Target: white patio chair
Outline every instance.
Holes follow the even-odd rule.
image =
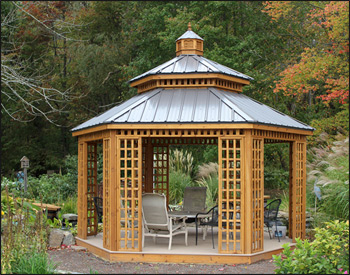
[[[188,245],[187,241],[188,233],[185,221],[186,220],[186,216],[175,218],[169,217],[168,215],[166,203],[166,198],[164,194],[160,195],[155,193],[146,193],[142,195],[142,216],[143,220],[142,233],[142,247],[144,247],[144,241],[145,237],[152,236],[155,242],[157,237],[169,238],[169,250],[171,249],[172,241],[173,236],[180,234],[185,234],[185,242],[186,246]]]

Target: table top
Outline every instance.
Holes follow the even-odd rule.
[[[57,211],[61,209],[61,207],[59,206],[54,205],[50,204],[38,203],[31,203],[34,205],[38,206],[42,209],[46,209],[50,211]]]
[[[195,218],[198,212],[184,211],[171,211],[169,212],[168,213],[169,217],[178,217],[187,216],[187,218]],[[198,215],[198,218],[204,218],[209,217],[213,214],[210,213],[208,214],[202,214]]]

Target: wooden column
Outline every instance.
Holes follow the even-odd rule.
[[[244,247],[243,254],[252,254],[252,243],[253,227],[252,229],[253,221],[253,205],[252,197],[253,165],[253,142],[251,132],[251,130],[245,130],[245,145],[243,165],[244,169],[244,173],[245,175],[243,184],[244,194],[245,194],[243,204],[244,202],[245,209],[244,213],[241,214],[244,215],[244,226],[245,230],[244,239],[240,241],[244,243]]]
[[[252,207],[253,213],[252,222],[251,227],[252,225],[252,253],[263,251],[264,237],[264,179],[264,140],[261,138],[253,138],[252,157],[252,188],[251,192],[252,196]]]
[[[103,198],[104,196],[103,205],[103,247],[113,251],[117,251],[117,206],[116,197],[117,193],[116,170],[116,130],[111,130],[107,136],[103,140],[103,193],[104,191]]]
[[[78,230],[77,235],[79,238],[86,239],[87,237],[87,143],[82,141],[82,137],[79,137],[78,146],[78,210]]]
[[[295,166],[293,168],[293,165],[295,165],[295,160],[294,162],[293,160],[293,150],[295,150],[293,142],[289,142],[289,231],[288,235],[292,240],[293,236],[293,212],[293,200],[294,194],[293,196],[294,182],[294,178],[293,171],[295,171]]]
[[[291,172],[292,176],[290,177],[291,181],[290,183],[291,187],[290,197],[289,197],[291,209],[289,219],[290,236],[294,242],[297,237],[302,239],[305,238],[306,211],[306,142],[298,141],[292,142],[291,157]]]

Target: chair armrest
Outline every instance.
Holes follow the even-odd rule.
[[[195,219],[197,219],[199,215],[206,215],[213,211],[215,207],[218,207],[216,206],[213,207],[209,210],[206,212],[200,212],[196,214]]]

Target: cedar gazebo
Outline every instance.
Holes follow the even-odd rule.
[[[125,102],[103,113],[72,129],[73,135],[78,137],[78,226],[77,243],[88,248],[93,252],[107,259],[121,261],[235,263],[249,263],[268,258],[282,250],[264,251],[263,211],[264,195],[264,143],[289,143],[290,149],[289,182],[289,237],[294,241],[296,237],[305,238],[306,178],[306,137],[313,134],[313,128],[250,98],[242,94],[242,87],[250,83],[251,77],[203,57],[203,39],[193,32],[189,23],[188,31],[176,40],[176,57],[169,61],[149,71],[130,80],[130,86],[137,88],[138,94]],[[144,254],[141,243],[141,205],[143,192],[156,192],[168,195],[169,185],[169,146],[176,144],[218,145],[219,180],[218,193],[219,208],[218,249],[216,255],[207,256],[199,255],[177,255],[156,253]],[[88,242],[89,236],[97,234],[97,214],[94,208],[93,197],[97,195],[97,144],[102,144],[103,160],[103,245],[97,246]],[[233,224],[233,228],[222,225]]]

